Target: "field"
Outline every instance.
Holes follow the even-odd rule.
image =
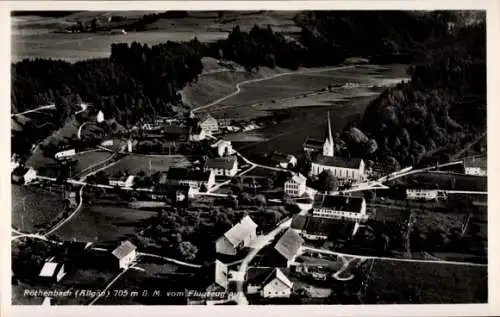
[[[144,225],[144,221],[149,218],[156,215],[157,213],[140,210],[110,206],[98,206],[84,205],[78,214],[58,230],[54,235],[63,240],[90,241],[97,241],[101,242],[112,241],[117,241],[125,238],[129,235],[133,235]]]
[[[63,200],[60,193],[51,192],[43,189],[31,187],[18,186],[13,184],[12,187],[12,206],[11,210],[12,222],[12,226],[22,232],[36,232],[39,226],[49,222],[56,216],[63,211],[64,207]]]
[[[152,45],[169,41],[187,41],[192,39],[196,36],[201,42],[207,42],[228,37],[226,33],[239,24],[242,30],[248,30],[255,24],[270,25],[276,30],[291,33],[299,31],[293,20],[294,12],[267,12],[259,11],[234,14],[228,11],[219,19],[216,12],[190,12],[188,17],[184,19],[161,19],[145,27],[149,30],[142,32],[129,32],[125,35],[62,33],[54,33],[54,31],[60,30],[79,20],[88,21],[96,16],[125,15],[132,17],[138,17],[149,12],[136,11],[131,13],[127,12],[77,12],[65,17],[57,18],[44,18],[33,16],[13,17],[11,21],[12,31],[11,35],[12,45],[11,52],[13,61],[18,61],[24,58],[55,58],[67,60],[72,62],[89,58],[100,58],[109,56],[111,43],[136,41],[145,44]]]
[[[443,189],[465,191],[487,191],[487,177],[481,176],[476,176],[461,174],[449,174],[438,172],[428,172],[424,173],[412,174],[401,178],[400,181],[403,182],[417,184],[421,185],[436,186]]]
[[[91,166],[104,160],[108,158],[112,155],[112,153],[104,151],[86,151],[88,152],[83,152],[74,156],[75,160],[76,158],[77,164],[73,172],[75,173],[79,173],[84,170]]]
[[[141,171],[142,171],[149,175],[159,172],[165,172],[171,167],[182,167],[189,166],[191,163],[185,156],[177,155],[170,156],[166,155],[142,155],[137,154],[124,157],[118,163],[111,166],[104,171],[109,175],[113,175],[121,171],[127,171],[132,174],[136,174]]]
[[[483,267],[478,267],[444,264],[385,261],[376,261],[371,272],[368,284],[366,304],[405,304],[420,303],[424,304],[459,303],[485,303],[487,299],[487,269]]]

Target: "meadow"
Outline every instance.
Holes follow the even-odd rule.
[[[63,211],[64,207],[63,198],[60,193],[52,192],[51,191],[39,188],[22,186],[12,184],[11,191],[12,196],[11,221],[14,228],[22,232],[35,233],[40,226],[52,221],[53,218]]]
[[[75,216],[53,234],[62,240],[71,240],[93,242],[97,241],[101,242],[118,241],[135,234],[143,226],[145,221],[151,217],[155,216],[157,212],[152,212],[141,210],[111,206],[85,204],[76,216]]]
[[[75,174],[84,171],[93,165],[105,160],[113,155],[112,153],[105,151],[98,151],[100,150],[94,151],[90,151],[82,152],[73,156],[77,162],[77,164],[72,172]]]
[[[170,156],[166,155],[150,155],[132,154],[134,155],[129,155],[123,158],[115,164],[106,169],[105,172],[109,175],[113,175],[121,171],[125,172],[126,171],[132,174],[136,174],[141,171],[146,173],[147,176],[159,172],[166,172],[171,167],[184,167],[192,165],[187,157],[180,155],[174,155]]]

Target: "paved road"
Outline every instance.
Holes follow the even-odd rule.
[[[33,109],[18,113],[12,114],[11,113],[11,117],[13,117],[30,113],[35,112],[37,112],[41,110],[50,109],[55,109],[55,105],[53,104],[51,105],[42,106],[34,109]]]

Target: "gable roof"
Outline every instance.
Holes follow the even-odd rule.
[[[275,246],[275,250],[288,260],[292,260],[295,256],[304,242],[304,240],[293,229],[289,228],[278,241]]]
[[[200,124],[208,120],[213,121],[214,119],[217,123],[217,120],[209,114],[205,114],[200,117],[199,122]]]
[[[244,240],[251,232],[257,228],[257,224],[248,216],[243,217],[240,222],[227,231],[224,235],[230,243],[234,246],[236,246]]]
[[[205,164],[205,168],[212,169],[223,169],[227,170],[232,169],[234,165],[237,161],[237,157],[235,156],[228,156],[226,157],[209,158]]]
[[[168,170],[167,174],[167,178],[173,180],[185,180],[204,181],[208,181],[210,176],[211,172],[204,172],[200,170],[193,170],[185,168],[177,168],[173,167]]]
[[[112,251],[112,253],[116,258],[121,259],[127,255],[131,252],[135,250],[136,250],[136,246],[129,241],[127,239],[126,241],[121,243],[117,248]]]
[[[309,215],[307,216],[301,216],[300,221],[293,223],[292,221],[292,227],[295,229],[300,230],[308,234],[322,235],[327,236],[335,235],[336,239],[344,239],[352,235],[355,227],[356,222],[335,219],[331,218],[327,218],[319,217]]]
[[[327,166],[338,167],[354,169],[359,169],[360,165],[361,165],[362,159],[358,158],[355,158],[347,160],[343,159],[343,158],[326,156],[322,155],[318,155],[314,161],[313,160],[313,164],[323,165]]]
[[[319,208],[323,208],[332,209],[338,211],[355,212],[357,213],[361,211],[362,205],[364,198],[362,197],[351,196],[331,195],[316,195],[314,199],[313,206],[314,209]]]
[[[292,181],[299,184],[303,183],[307,181],[307,178],[301,174],[300,173],[296,173],[289,179],[286,181],[288,182]]]
[[[292,288],[293,284],[288,278],[279,268],[275,268],[268,276],[264,281],[262,285],[263,286],[264,286],[276,278],[277,279],[287,286],[288,288]]]
[[[52,277],[57,274],[58,271],[62,268],[62,264],[61,263],[51,262],[45,262],[45,263],[41,270],[39,274],[39,276],[44,277]]]
[[[322,149],[325,141],[317,139],[309,138],[308,137],[304,143],[304,147],[306,147]]]

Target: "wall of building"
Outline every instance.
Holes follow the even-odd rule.
[[[288,287],[282,282],[276,278],[275,278],[263,287],[261,291],[261,296],[265,298],[286,298],[290,297],[291,291],[292,290]]]
[[[223,236],[217,240],[216,243],[216,252],[222,254],[230,255],[234,255],[237,253],[235,248],[233,246],[227,239],[225,236]]]

